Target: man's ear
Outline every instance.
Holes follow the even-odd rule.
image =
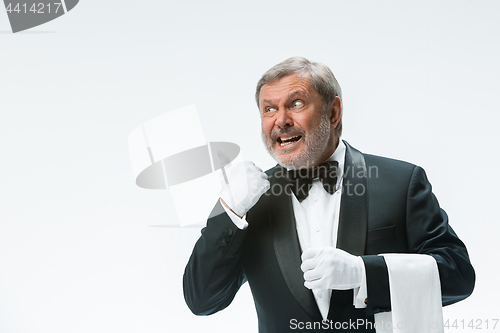
[[[341,118],[342,109],[341,102],[340,98],[337,96],[330,102],[329,107],[329,111],[328,109],[331,124],[330,127],[332,129],[336,128],[336,127],[339,122]]]

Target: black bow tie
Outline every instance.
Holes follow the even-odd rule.
[[[333,194],[336,190],[336,187],[338,175],[338,161],[328,161],[313,169],[307,169],[287,170],[287,179],[290,181],[291,189],[297,199],[301,202],[307,197],[312,186],[312,182],[314,178],[319,178],[323,185],[323,187],[329,194]]]

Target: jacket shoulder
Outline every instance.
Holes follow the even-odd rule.
[[[401,171],[405,173],[409,172],[411,173],[415,169],[416,165],[411,163],[391,158],[370,154],[364,153],[353,147],[347,142],[344,139],[343,141],[346,146],[346,163],[349,163],[348,156],[353,160],[358,160],[358,163],[365,163],[367,168],[379,168],[390,171],[397,170]],[[364,160],[363,162],[360,161],[361,155]]]
[[[402,185],[406,188],[410,182],[416,168],[418,168],[415,164],[395,159],[368,154],[362,154],[365,160],[368,178],[370,182],[375,182],[393,187],[397,184]]]
[[[376,155],[361,153],[365,159],[367,166],[379,166],[383,167],[400,169],[412,171],[416,166],[415,164],[404,161],[386,157]]]

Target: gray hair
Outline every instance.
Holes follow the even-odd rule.
[[[333,99],[337,96],[339,97],[342,105],[341,89],[339,84],[331,70],[326,65],[319,63],[310,61],[303,57],[292,57],[274,66],[266,72],[263,75],[258,82],[256,89],[255,97],[258,108],[259,106],[260,89],[266,84],[272,83],[286,76],[294,74],[300,74],[309,77],[312,87],[319,93],[323,100],[323,110],[326,112],[328,106]],[[340,137],[342,133],[342,117],[339,121],[335,130],[337,137]]]

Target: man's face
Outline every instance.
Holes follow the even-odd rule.
[[[329,106],[324,110],[322,98],[310,84],[310,78],[294,74],[282,78],[270,84],[266,84],[260,89],[259,106],[261,115],[262,135],[265,146],[274,159],[281,165],[290,169],[311,168],[318,165],[327,159],[334,151],[336,147],[333,129],[338,120],[332,116],[333,108]]]

